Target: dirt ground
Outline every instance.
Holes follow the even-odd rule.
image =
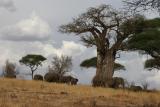
[[[0,79],[0,107],[160,107],[160,92],[149,93],[143,92],[133,92],[126,90],[120,90],[101,88],[95,88],[88,86],[84,86],[80,85],[76,86],[73,86],[62,84],[49,83],[37,81],[13,80],[15,79],[2,79],[4,78]]]

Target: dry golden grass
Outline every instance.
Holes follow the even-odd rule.
[[[38,81],[27,81],[23,80],[5,79],[1,78],[0,81],[0,107],[152,107],[160,107],[159,103],[160,104],[160,92],[149,93],[143,92],[132,92],[125,90],[118,90],[102,88],[94,88],[87,86],[71,86],[63,84],[59,84],[49,83]]]

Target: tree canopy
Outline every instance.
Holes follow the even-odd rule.
[[[160,13],[160,1],[158,0],[122,0],[127,3],[127,4],[130,9],[136,11],[134,10],[139,10],[140,8],[140,10],[144,9],[142,10],[154,9],[158,10]]]
[[[151,55],[152,57],[156,57],[155,54],[155,53],[160,54],[160,45],[159,47],[160,41],[160,33],[159,29],[152,29],[148,30],[136,35],[131,39],[130,38],[129,44],[130,45],[128,45],[130,49],[135,50],[142,50],[146,52],[146,53]]]
[[[94,57],[83,61],[80,65],[82,67],[83,67],[87,68],[92,67],[96,68],[97,66],[97,57]],[[125,67],[122,65],[118,63],[115,63],[114,66],[114,71],[121,70],[125,70]]]
[[[145,67],[148,68],[155,68],[159,69],[160,67],[160,45],[159,47],[160,43],[160,18],[155,18],[157,19],[146,20],[144,25],[142,29],[143,29],[142,32],[136,34],[131,38],[129,40],[127,44],[129,50],[137,50],[141,51],[141,53],[145,54],[149,54],[154,59],[150,59],[145,62]]]
[[[145,68],[147,68],[149,70],[156,69],[160,70],[160,60],[158,59],[148,59],[145,63]]]
[[[140,17],[134,17],[130,18],[125,12],[121,12],[114,9],[109,5],[101,4],[103,5],[101,5],[97,7],[92,7],[88,9],[88,11],[80,15],[76,18],[73,18],[73,22],[69,23],[66,25],[61,25],[59,31],[63,33],[75,33],[75,34],[80,36],[82,41],[84,42],[86,46],[94,46],[94,45],[98,48],[105,48],[104,52],[111,48],[116,46],[117,44],[125,39],[129,34],[133,33],[134,24],[133,24],[135,20],[136,20]],[[114,44],[109,42],[112,40],[114,42],[116,43]],[[118,42],[116,45],[117,40]],[[115,34],[112,33],[114,32]],[[127,28],[129,29],[126,29]]]
[[[101,5],[97,7],[92,7],[88,9],[85,13],[83,13],[76,18],[73,19],[73,21],[65,25],[60,26],[60,31],[63,33],[73,33],[79,36],[86,46],[89,47],[95,46],[97,50],[97,61],[94,63],[97,63],[96,70],[96,74],[92,82],[94,87],[95,86],[102,86],[107,87],[111,85],[109,81],[112,80],[112,79],[115,69],[114,70],[115,65],[115,61],[117,57],[116,55],[118,51],[122,49],[122,45],[125,40],[133,34],[134,34],[137,29],[136,28],[136,24],[138,24],[142,21],[143,17],[139,17],[138,15],[134,16],[133,15],[129,15],[125,12],[114,9],[109,5],[101,4],[103,5]]]
[[[22,58],[19,62],[22,64],[26,65],[27,66],[31,69],[32,75],[32,80],[33,78],[33,72],[36,71],[39,66],[42,66],[42,62],[46,60],[46,58],[41,55],[38,55],[30,54],[28,55],[27,55],[23,57]]]

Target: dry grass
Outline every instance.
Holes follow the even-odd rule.
[[[0,79],[0,107],[160,107],[159,103],[160,104],[160,92],[149,93],[143,92],[136,92],[138,93],[128,91],[126,90],[119,90],[100,88],[94,88],[87,86],[71,86],[62,84],[46,83],[47,82],[33,81],[18,80],[10,79],[2,79],[4,78]]]

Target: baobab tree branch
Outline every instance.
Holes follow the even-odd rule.
[[[94,44],[96,47],[97,44],[94,37],[92,36],[94,35],[89,35],[91,36],[83,36],[81,37],[81,41],[83,41],[87,47],[92,47]]]
[[[127,8],[128,6],[131,10],[136,11],[140,8],[144,10],[153,9],[155,9],[159,11],[160,13],[160,1],[158,0],[125,0],[123,1],[127,4]]]

